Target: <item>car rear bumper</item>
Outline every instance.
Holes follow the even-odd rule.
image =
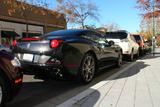
[[[30,59],[32,60],[28,60],[27,58],[24,58],[24,55],[27,55],[23,53],[19,53],[15,55],[19,58],[19,59],[21,63],[23,69],[28,72],[33,73],[55,73],[59,72],[59,69],[62,73],[64,71],[61,69],[66,69],[65,72],[66,74],[66,72],[72,75],[76,75],[78,70],[79,64],[79,60],[77,60],[68,54],[66,55],[59,54],[55,54],[51,56],[43,54],[42,55],[40,54],[31,54],[34,56]]]
[[[40,71],[41,72],[45,70],[46,71],[51,71],[57,69],[62,69],[63,67],[63,65],[59,64],[38,64],[29,62],[21,61],[22,68],[28,71],[34,71],[32,70]]]
[[[45,74],[49,75],[47,74],[55,75],[68,74],[73,76],[77,75],[78,68],[77,65],[71,64],[67,65],[59,64],[38,64],[27,62],[21,61],[22,68],[26,71],[28,72],[26,73],[37,74],[44,74],[45,76]]]
[[[10,92],[9,95],[10,93],[8,100],[9,101],[13,100],[13,98],[17,95],[21,88],[23,84],[22,85],[23,81],[23,73],[22,68],[18,68],[14,71],[18,73],[16,73],[16,77],[14,77],[14,78],[11,82]]]

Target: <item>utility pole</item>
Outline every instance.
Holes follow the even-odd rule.
[[[155,48],[155,0],[153,0],[152,3],[153,3],[152,10],[153,11],[152,22],[153,31],[152,38],[152,53],[154,56]]]

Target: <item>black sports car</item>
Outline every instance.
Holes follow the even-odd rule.
[[[122,62],[122,52],[121,48],[112,41],[109,42],[104,39],[102,35],[94,31],[90,30],[84,30],[80,29],[82,30],[62,30],[56,31],[46,34],[46,35],[39,38],[24,38],[14,43],[15,48],[14,46],[13,52],[17,55],[21,62],[23,68],[31,70],[31,69],[41,71],[39,70],[48,71],[52,74],[54,73],[61,76],[68,76],[68,74],[75,77],[80,80],[81,80],[86,83],[90,82],[92,80],[95,73],[99,69],[110,66],[110,65],[117,64],[117,66],[120,66]]]
[[[19,90],[22,85],[22,81],[23,75],[20,67],[20,63],[18,59],[12,55],[4,51],[0,51],[0,107],[4,106],[5,103],[11,100],[12,100],[13,96],[14,98],[15,96]]]

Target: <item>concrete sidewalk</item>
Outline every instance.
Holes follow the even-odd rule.
[[[155,48],[155,52],[153,53],[157,54],[160,54],[160,48]]]
[[[127,68],[101,82],[96,85],[72,98],[61,104],[57,106],[60,107],[160,107],[160,59],[159,55],[151,56],[153,55],[149,55],[144,58],[135,62]]]

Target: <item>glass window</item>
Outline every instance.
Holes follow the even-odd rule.
[[[141,36],[139,35],[133,35],[135,40],[137,41],[135,42],[138,42],[142,40]]]
[[[14,39],[18,36],[19,36],[16,32],[12,31],[1,31],[1,44],[7,47],[10,47],[11,46]]]
[[[105,38],[112,39],[123,39],[127,38],[127,33],[123,32],[107,32],[105,36],[107,37]]]
[[[130,34],[131,39],[136,42],[135,38],[131,35]]]
[[[97,43],[105,43],[105,39],[106,38],[102,37],[102,35],[96,32],[94,32],[90,31],[92,32],[84,32],[86,33],[81,35],[81,36],[88,39]]]
[[[28,38],[34,37],[38,37],[42,35],[43,34],[37,33],[29,33],[23,32],[22,34],[23,38],[25,38],[30,37]]]

